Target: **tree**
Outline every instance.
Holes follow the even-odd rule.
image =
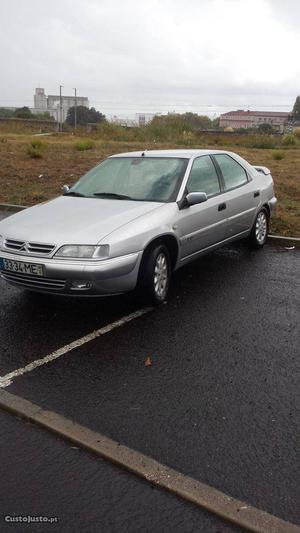
[[[0,108],[0,118],[12,118],[14,116],[14,112],[13,110],[1,107]]]
[[[263,133],[272,133],[273,129],[272,125],[268,123],[261,123],[263,124],[259,124],[258,129],[260,131]]]
[[[220,117],[218,117],[211,120],[211,127],[214,129],[220,129]]]
[[[196,131],[200,129],[206,129],[212,127],[212,122],[209,117],[190,112],[182,114],[176,113],[170,113],[167,115],[156,116],[152,121],[153,126],[158,126],[175,130],[179,132],[187,131]]]
[[[293,119],[294,121],[299,122],[300,122],[300,96],[297,96],[295,102],[292,113]]]
[[[105,115],[101,113],[94,108],[93,107],[89,109],[89,122],[92,123],[99,123],[107,121]]]
[[[34,116],[37,120],[53,121],[55,120],[53,116],[52,117],[48,111],[40,113],[35,113]]]
[[[17,118],[28,119],[33,118],[33,115],[30,110],[27,106],[25,106],[21,108],[17,108],[14,112],[14,116]]]
[[[203,115],[199,115],[195,113],[189,112],[187,112],[183,114],[182,113],[181,117],[184,122],[190,127],[194,130],[197,129],[206,129],[211,128],[212,124],[211,119],[207,116]]]
[[[85,125],[89,123],[100,123],[106,121],[106,116],[101,113],[94,108],[88,108],[84,106],[77,106],[77,125]],[[67,124],[74,127],[75,125],[75,105],[74,107],[69,108],[66,120]]]

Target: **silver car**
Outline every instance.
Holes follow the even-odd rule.
[[[0,274],[2,279],[16,286],[35,291],[52,293],[90,296],[122,293],[139,288],[157,304],[166,299],[172,272],[203,254],[237,239],[248,238],[253,247],[260,248],[266,243],[271,213],[276,203],[270,171],[264,167],[254,167],[235,153],[213,150],[188,150],[187,149],[135,152],[113,155],[88,172],[70,189],[65,185],[63,196],[22,211],[0,222]]]

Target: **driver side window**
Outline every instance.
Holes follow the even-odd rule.
[[[209,198],[210,197],[220,193],[220,185],[217,173],[214,166],[213,162],[209,156],[201,156],[194,161],[187,183],[187,189],[188,193],[193,192],[205,192]]]

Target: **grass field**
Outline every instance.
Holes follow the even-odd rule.
[[[18,134],[0,133],[0,203],[10,203],[24,205],[32,205],[60,195],[62,184],[72,184],[84,173],[94,165],[109,155],[124,151],[151,149],[180,148],[207,148],[233,150],[253,164],[266,166],[271,169],[275,184],[275,190],[278,200],[278,204],[272,222],[272,232],[285,235],[300,236],[300,144],[293,146],[274,146],[281,149],[278,156],[278,150],[249,147],[249,139],[234,134],[229,138],[221,137],[201,136],[196,143],[195,138],[181,138],[177,142],[149,142],[100,139],[96,134],[88,143],[89,149],[76,148],[76,144],[82,145],[89,139],[83,136],[82,138],[66,134],[62,136],[54,135],[43,137],[36,137],[26,134]],[[34,144],[38,138],[43,144],[32,151],[31,140]],[[37,151],[39,156],[31,155]]]

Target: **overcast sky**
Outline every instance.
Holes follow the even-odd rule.
[[[113,114],[129,116],[136,112],[192,111],[211,114],[231,108],[289,110],[300,91],[300,0],[54,0],[46,2],[39,0],[0,0],[0,63],[1,67],[0,106],[33,106],[34,87],[43,86],[48,94],[57,94],[59,85],[64,85],[63,94],[73,94],[73,88],[77,86],[78,94],[89,97],[90,104],[108,115]]]

